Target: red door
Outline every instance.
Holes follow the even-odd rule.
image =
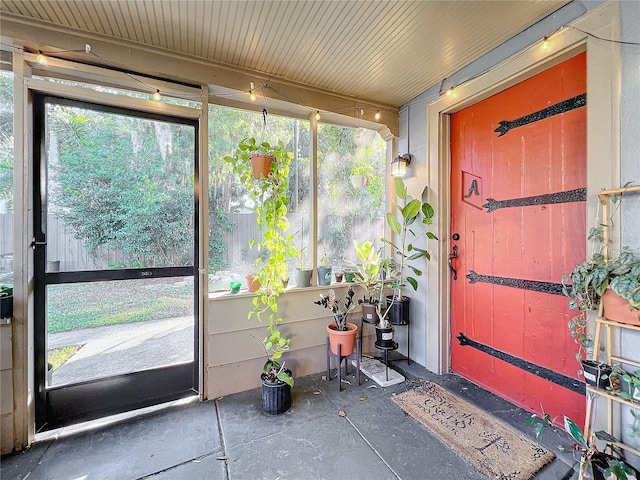
[[[456,275],[451,270],[451,370],[529,411],[571,416],[579,425],[584,421],[584,384],[576,379],[580,366],[576,359],[577,345],[569,335],[567,323],[573,315],[560,291],[562,275],[571,272],[574,265],[585,259],[586,139],[586,54],[581,54],[451,116],[451,155],[452,253],[457,250],[457,258],[451,259]]]

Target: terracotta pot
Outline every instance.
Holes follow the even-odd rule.
[[[246,278],[247,286],[249,292],[255,292],[259,289],[261,285],[260,281],[256,278],[256,274],[252,273],[248,274],[247,274]]]
[[[347,356],[353,353],[356,336],[358,329],[357,325],[351,323],[347,323],[348,330],[344,331],[340,331],[336,330],[336,325],[333,323],[327,326],[327,331],[329,335],[331,351],[336,355],[338,354],[338,344],[341,344],[341,356]]]
[[[629,302],[617,294],[611,289],[607,288],[604,293],[601,300],[603,302],[604,310],[604,315],[607,319],[621,323],[628,324],[640,325],[640,310],[631,310],[631,306]]]
[[[267,178],[271,174],[272,168],[273,157],[268,155],[253,155],[250,156],[252,168],[252,171],[254,179]]]

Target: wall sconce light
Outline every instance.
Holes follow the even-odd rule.
[[[352,184],[354,188],[361,188],[365,186],[367,182],[367,178],[365,175],[359,174],[352,174],[350,178]]]
[[[411,163],[412,155],[408,153],[403,155],[399,155],[392,161],[391,166],[391,176],[396,177],[404,177],[406,174],[408,165]]]

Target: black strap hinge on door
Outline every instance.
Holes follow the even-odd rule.
[[[584,396],[586,392],[586,388],[585,384],[578,380],[562,374],[499,350],[471,339],[461,332],[456,338],[459,340],[461,346],[470,346],[532,374]]]

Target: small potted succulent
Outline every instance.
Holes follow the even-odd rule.
[[[332,352],[336,355],[338,354],[338,344],[341,344],[340,355],[347,356],[352,354],[354,348],[356,335],[358,329],[357,325],[348,322],[348,315],[358,306],[353,300],[355,293],[350,285],[343,301],[338,300],[333,289],[329,290],[328,294],[320,293],[321,299],[314,303],[330,310],[334,318],[334,322],[327,326],[327,331],[329,335],[330,344]]]
[[[322,255],[320,259],[320,263],[317,269],[318,274],[317,281],[319,286],[326,286],[331,284],[332,268],[329,264],[328,256],[326,250],[326,242],[323,241],[323,246]]]

